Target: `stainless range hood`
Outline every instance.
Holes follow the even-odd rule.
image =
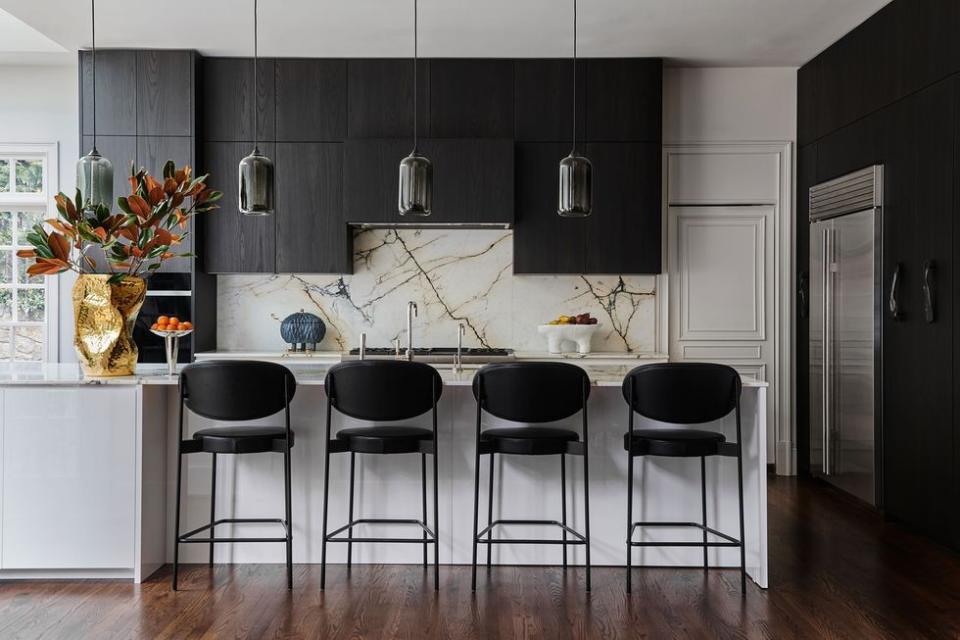
[[[444,222],[434,222],[419,221],[415,222],[349,222],[348,224],[351,228],[367,230],[370,229],[391,229],[395,228],[410,229],[460,229],[464,230],[475,229],[499,229],[504,230],[513,228],[513,224],[503,223],[490,223],[476,222],[466,223]]]

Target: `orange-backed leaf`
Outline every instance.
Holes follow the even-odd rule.
[[[183,194],[179,192],[175,192],[172,196],[171,201],[171,206],[174,208],[181,206],[185,198]]]
[[[143,251],[137,247],[133,246],[134,247],[129,247],[129,253],[139,258],[143,255]]]
[[[63,194],[58,194],[55,198],[58,210],[62,212],[69,221],[76,221],[79,217],[74,203],[67,197]]]
[[[151,214],[151,208],[145,200],[140,196],[135,194],[128,197],[128,202],[131,208],[136,214],[139,217],[145,219]]]
[[[129,261],[125,261],[123,262],[112,262],[111,264],[115,267],[121,269],[125,269],[130,267],[131,263]]]
[[[182,240],[182,235],[178,234],[171,234],[171,240],[170,244],[175,245],[180,244]]]
[[[156,180],[152,175],[146,174],[145,179],[148,192],[152,192],[155,189],[162,186],[160,182]]]
[[[163,185],[164,192],[169,195],[173,194],[177,189],[177,182],[172,178],[166,178]]]
[[[183,183],[187,178],[186,168],[176,170],[175,175],[175,180],[179,183]]]
[[[36,258],[37,256],[35,249],[21,249],[16,252],[16,256],[22,258]]]
[[[158,184],[150,189],[149,193],[150,203],[154,207],[165,199],[165,193],[162,187]]]
[[[30,276],[41,275],[55,274],[65,271],[69,269],[69,264],[65,261],[57,259],[38,258],[36,263],[28,267],[27,272]]]
[[[189,218],[183,213],[182,209],[176,209],[174,213],[177,217],[178,223],[181,229],[185,229],[187,226]]]
[[[170,259],[170,258],[175,257],[175,254],[170,252],[165,252],[160,255],[160,260],[162,261]]]
[[[130,183],[131,194],[136,194],[138,187],[138,179],[136,175],[131,175],[128,179],[129,185]]]
[[[107,241],[106,240],[108,235],[106,230],[102,227],[97,227],[93,229],[93,233],[103,242]]]
[[[71,237],[75,237],[76,233],[76,229],[71,225],[53,218],[43,221],[56,230]]]
[[[150,241],[154,246],[163,245],[170,245],[172,242],[172,234],[167,230],[161,227],[156,229],[154,238]]]
[[[125,227],[117,231],[120,236],[129,240],[132,242],[136,242],[138,239],[138,230],[134,227]]]
[[[49,246],[53,254],[56,258],[65,262],[69,260],[70,244],[68,240],[61,234],[54,232],[49,234],[48,241]]]

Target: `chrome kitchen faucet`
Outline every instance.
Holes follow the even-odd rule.
[[[408,347],[406,353],[406,358],[408,361],[412,361],[414,356],[412,332],[413,318],[418,315],[418,308],[416,302],[412,301],[409,301],[407,307],[407,321]]]

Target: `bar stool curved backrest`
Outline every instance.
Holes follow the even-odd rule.
[[[180,390],[185,405],[191,412],[213,420],[232,421],[253,420],[270,416],[288,407],[296,391],[296,381],[290,370],[280,364],[256,361],[210,361],[188,365],[180,374]]]
[[[679,425],[700,424],[718,420],[729,414],[738,406],[741,390],[740,376],[736,370],[726,365],[711,363],[663,363],[642,366],[634,369],[625,377],[622,387],[623,397],[636,413],[651,419]]]
[[[472,385],[474,397],[483,410],[499,418],[515,422],[534,423],[552,422],[567,418],[583,410],[590,393],[589,378],[583,369],[573,364],[554,362],[493,363],[482,367],[475,376]]]
[[[357,419],[369,421],[394,421],[411,419],[432,410],[443,389],[442,379],[435,368],[425,363],[405,361],[379,360],[365,360],[337,364],[330,369],[325,379],[325,391],[332,404],[340,413]]]

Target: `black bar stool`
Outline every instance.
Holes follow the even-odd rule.
[[[590,389],[589,379],[583,369],[572,364],[547,362],[489,364],[480,369],[474,377],[472,388],[477,403],[476,428],[475,493],[473,532],[472,590],[476,591],[477,544],[487,544],[487,567],[491,566],[491,544],[557,544],[563,547],[563,568],[567,568],[567,545],[584,545],[586,553],[586,591],[591,589],[589,498],[588,431],[587,405]],[[492,520],[494,461],[496,453],[516,455],[561,455],[561,520]],[[566,454],[583,456],[584,465],[585,533],[581,534],[566,525]],[[562,539],[492,539],[494,527],[511,524],[528,525],[542,524],[558,526],[562,532]],[[488,509],[488,526],[478,533],[480,458],[482,454],[490,454]],[[530,426],[569,418],[580,411],[582,418],[582,436],[575,431],[556,427]],[[481,431],[482,411],[512,422],[527,423],[527,426],[491,428]]]
[[[631,592],[632,547],[703,547],[703,568],[708,569],[708,547],[739,547],[741,559],[741,592],[746,593],[742,451],[740,402],[741,382],[737,371],[726,365],[706,363],[665,363],[642,366],[631,371],[624,379],[622,391],[628,406],[629,431],[624,435],[624,446],[628,454],[628,480],[627,593]],[[633,463],[635,456],[700,457],[702,522],[633,522]],[[705,462],[706,456],[736,457],[738,473],[740,540],[709,527],[707,521]],[[725,417],[735,410],[737,443],[727,443],[722,433],[689,428],[664,428],[634,429],[634,412],[650,419],[677,425],[705,424]],[[641,527],[692,527],[702,531],[702,542],[682,541],[633,542],[634,531]],[[723,541],[708,541],[708,534],[718,537]]]
[[[337,364],[329,370],[325,379],[325,388],[328,399],[326,422],[326,453],[324,475],[324,505],[323,510],[320,588],[325,589],[326,549],[327,542],[344,542],[348,544],[347,567],[352,566],[352,543],[415,543],[423,545],[423,567],[427,567],[427,544],[434,544],[434,590],[439,588],[437,431],[437,404],[442,392],[442,381],[436,369],[422,362],[387,361],[356,361]],[[420,453],[422,484],[422,520],[413,519],[353,518],[355,457],[356,453],[373,454]],[[330,454],[350,451],[350,481],[348,523],[327,534],[329,488]],[[381,524],[388,523],[417,525],[422,531],[422,538],[397,538],[353,537],[354,526],[370,523]],[[332,412],[334,408],[343,415],[370,422],[391,422],[409,420],[431,411],[432,429],[405,425],[376,425],[341,429],[331,438]],[[433,494],[434,530],[427,526],[426,454],[433,454]],[[346,531],[348,537],[336,537]]]
[[[285,542],[286,548],[287,587],[292,590],[292,541],[290,449],[293,445],[294,434],[291,430],[289,405],[296,389],[295,379],[288,369],[278,364],[250,361],[213,361],[189,365],[181,372],[179,381],[180,407],[173,578],[172,589],[177,590],[179,555],[179,543],[209,543],[209,565],[213,565],[214,544],[244,542]],[[217,454],[248,454],[262,452],[282,453],[284,458],[284,489],[285,519],[215,519]],[[211,452],[212,460],[210,523],[180,535],[180,519],[182,466],[183,454]],[[184,440],[184,407],[197,415],[219,421],[244,421],[264,418],[284,411],[284,426],[239,426],[207,428],[196,431],[191,439]],[[285,537],[232,538],[215,538],[216,525],[236,523],[276,523],[284,527]],[[203,538],[193,537],[208,530],[210,536]]]

